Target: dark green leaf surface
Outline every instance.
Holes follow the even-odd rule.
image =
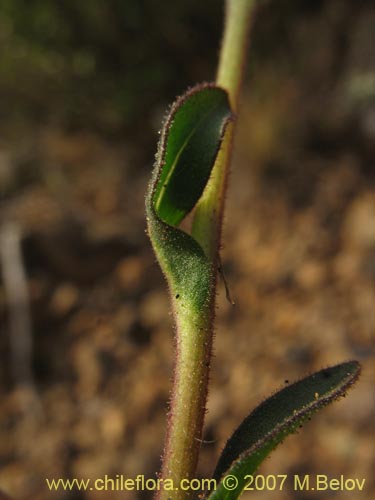
[[[223,138],[226,125],[232,116],[226,91],[212,84],[202,84],[191,89],[174,103],[163,127],[156,157],[156,161],[146,200],[148,231],[157,257],[169,284],[173,298],[177,294],[185,306],[185,311],[190,309],[198,310],[207,303],[212,281],[211,265],[199,244],[190,236],[176,227],[197,203],[207,183]]]
[[[152,199],[156,213],[165,222],[171,225],[178,225],[181,221],[191,210],[197,202],[201,195],[210,175],[221,141],[227,121],[231,114],[227,94],[223,89],[208,84],[195,87],[179,98],[173,106],[164,126],[158,152],[156,172],[157,177],[153,190]]]
[[[214,473],[214,478],[219,480],[229,474],[236,476],[239,485],[232,491],[226,490],[224,482],[220,483],[216,491],[211,493],[208,500],[234,500],[238,498],[246,484],[244,477],[248,474],[253,474],[265,457],[289,434],[293,432],[307,419],[319,409],[343,395],[346,391],[358,378],[360,371],[360,364],[355,361],[350,361],[317,372],[279,391],[259,405],[242,423],[228,441],[222,453]]]

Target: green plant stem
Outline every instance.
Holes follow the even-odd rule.
[[[224,196],[230,158],[233,133],[233,124],[229,124],[220,153],[214,167],[212,176],[201,200],[198,205],[193,223],[192,234],[201,245],[210,261],[212,272],[211,289],[207,291],[207,306],[199,311],[186,311],[176,298],[172,297],[177,329],[177,353],[173,391],[167,436],[161,476],[163,480],[172,479],[175,487],[179,487],[181,480],[194,478],[201,442],[206,403],[212,342],[215,301],[216,277],[218,265],[218,250],[220,242],[222,216],[224,208]],[[228,91],[232,108],[235,113],[237,108],[246,50],[250,17],[255,0],[226,0],[226,22],[216,83]],[[157,500],[186,500],[197,494],[181,490],[177,491],[160,490],[156,496]]]
[[[177,339],[177,354],[174,384],[166,446],[164,457],[162,475],[162,479],[172,479],[174,485],[178,487],[181,480],[194,478],[202,437],[202,432],[208,384],[209,364],[211,354],[212,330],[212,319],[208,310],[201,314],[201,312],[184,311],[182,307],[175,311],[178,334]],[[157,498],[165,500],[184,500],[192,497],[194,492],[184,491],[159,491]]]
[[[207,256],[216,263],[220,246],[223,214],[224,210],[226,189],[231,157],[234,132],[234,123],[228,125],[223,143],[212,172],[210,180],[196,208],[192,228],[192,235],[201,245],[205,251]],[[247,49],[249,27],[256,0],[226,0],[226,21],[216,81],[217,85],[222,87],[228,91],[231,106],[234,113],[238,112],[238,105]]]

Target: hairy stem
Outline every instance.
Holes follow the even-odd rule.
[[[191,498],[195,492],[181,489],[189,484],[180,482],[192,479],[195,474],[202,437],[202,431],[207,393],[209,368],[211,354],[212,332],[212,318],[209,310],[205,310],[204,314],[185,311],[180,307],[176,311],[178,335],[177,340],[177,354],[174,384],[166,446],[164,456],[162,475],[163,480],[168,479],[172,480],[174,487],[181,488],[177,491],[161,490],[156,497],[163,500],[183,500]]]
[[[192,229],[192,234],[204,249],[207,255],[216,263],[220,246],[223,214],[224,210],[226,189],[231,157],[234,132],[234,124],[230,123],[227,128],[222,147],[219,153],[208,184],[196,208]],[[232,110],[237,114],[239,98],[246,55],[249,27],[256,0],[226,0],[226,21],[217,75],[216,84],[222,87],[228,91]]]
[[[198,205],[193,223],[192,235],[201,245],[210,261],[212,277],[210,287],[207,293],[207,305],[199,311],[186,311],[176,297],[172,297],[177,329],[177,353],[172,401],[161,477],[164,481],[171,479],[175,488],[180,490],[169,491],[165,482],[165,488],[158,492],[156,498],[160,500],[186,500],[197,495],[194,491],[186,491],[181,488],[181,481],[192,479],[195,475],[201,441],[207,394],[213,332],[216,280],[216,271],[218,267],[218,249],[220,244],[222,215],[224,208],[224,199],[230,158],[233,133],[233,125],[229,123],[222,147],[214,167],[211,179]],[[228,91],[232,108],[236,113],[246,51],[249,23],[255,0],[226,0],[226,20],[224,34],[216,83]]]

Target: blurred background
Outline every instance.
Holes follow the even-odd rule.
[[[223,3],[218,1],[93,0],[89,2],[34,0],[1,0],[0,13],[0,488],[19,499],[150,499],[148,492],[48,492],[44,478],[82,478],[154,476],[159,469],[173,366],[173,331],[165,284],[145,234],[144,195],[152,167],[160,125],[167,106],[191,84],[214,80],[223,20]],[[228,197],[221,257],[235,307],[226,302],[224,285],[220,283],[211,384],[199,475],[209,478],[227,437],[256,404],[279,387],[314,370],[355,357],[363,364],[363,376],[347,398],[326,409],[270,456],[259,472],[266,474],[320,474],[366,479],[365,490],[354,497],[364,500],[374,497],[374,325],[375,228],[374,209],[374,137],[375,129],[374,4],[365,0],[270,0],[259,7],[254,20]],[[295,492],[289,479],[283,492],[256,492],[242,498],[315,500],[353,497],[353,492]]]

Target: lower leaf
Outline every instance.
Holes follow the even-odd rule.
[[[259,405],[241,424],[228,441],[221,455],[213,476],[219,483],[217,489],[208,496],[208,500],[234,500],[238,498],[246,485],[245,475],[254,473],[261,463],[276,446],[288,435],[292,433],[317,411],[345,394],[348,389],[355,383],[359,376],[361,368],[357,361],[349,361],[317,372],[279,391]],[[230,491],[225,479],[228,475],[233,476],[231,486]]]

